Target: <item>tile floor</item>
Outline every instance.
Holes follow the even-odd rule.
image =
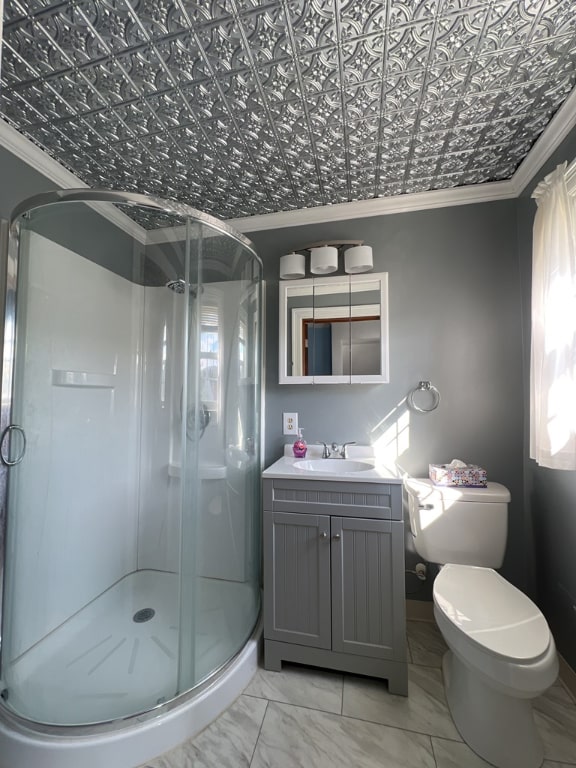
[[[377,680],[289,665],[285,665],[280,673],[260,669],[245,691],[223,715],[194,739],[147,764],[145,768],[485,768],[489,765],[477,756],[462,742],[447,710],[440,667],[445,644],[434,624],[410,620],[408,624],[409,672],[409,698],[387,694],[386,684]],[[545,745],[545,768],[563,768],[576,765],[576,703],[561,684],[557,684],[535,702],[535,717]]]

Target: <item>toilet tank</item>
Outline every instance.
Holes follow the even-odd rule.
[[[441,564],[452,563],[498,568],[502,565],[507,539],[509,491],[506,487],[498,483],[489,482],[486,488],[469,488],[436,486],[428,479],[407,478],[404,482],[407,498],[411,529],[416,550],[428,562]]]

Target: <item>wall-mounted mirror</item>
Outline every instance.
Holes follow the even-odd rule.
[[[284,384],[315,383],[377,383],[388,382],[388,300],[387,272],[359,275],[327,277],[280,283],[279,305],[280,309],[279,336],[279,383]]]

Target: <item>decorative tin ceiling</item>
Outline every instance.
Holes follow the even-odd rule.
[[[190,0],[6,0],[0,105],[1,115],[89,185],[147,192],[180,200],[223,219],[508,179],[574,86],[576,78],[576,14],[572,0]]]

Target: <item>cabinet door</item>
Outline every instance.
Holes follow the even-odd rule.
[[[332,582],[333,650],[337,651],[378,658],[402,660],[405,656],[404,642],[405,620],[403,523],[368,519],[331,517]]]
[[[330,518],[326,516],[266,511],[264,515],[264,635],[269,639],[321,648],[330,648],[331,642],[330,565]]]

